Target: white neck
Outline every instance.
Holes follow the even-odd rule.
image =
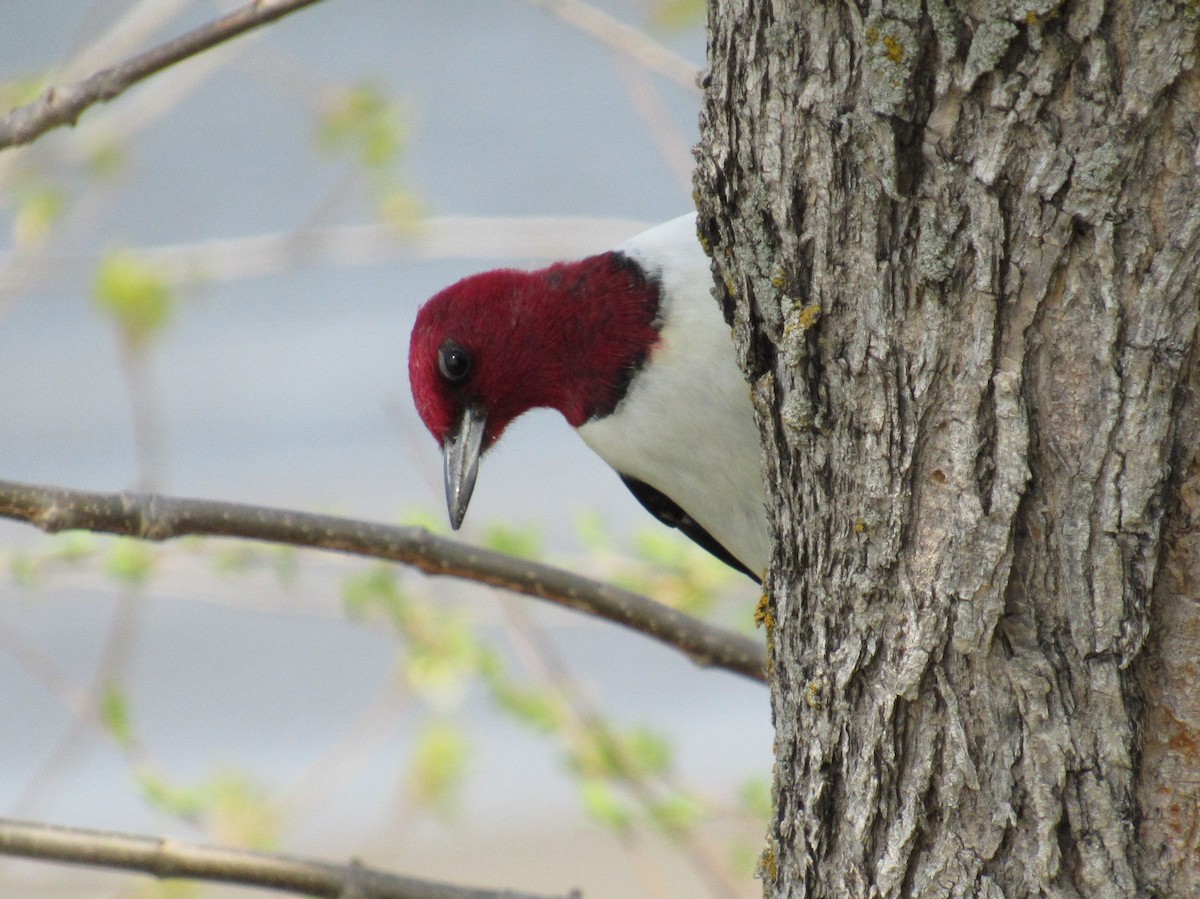
[[[687,215],[641,234],[618,249],[639,263],[661,285],[661,339],[617,408],[604,418],[587,422],[577,430],[584,441],[616,471],[647,483],[669,497],[752,571],[761,575],[768,565],[770,549],[766,520],[759,437],[749,397],[749,388],[736,364],[729,329],[713,296],[709,263],[695,238],[694,215]]]

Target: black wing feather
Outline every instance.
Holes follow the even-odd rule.
[[[762,580],[747,568],[669,497],[646,483],[618,472],[620,478],[636,499],[653,515],[662,523],[679,530],[704,549],[729,566],[745,574],[756,582]]]

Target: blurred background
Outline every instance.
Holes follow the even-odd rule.
[[[691,210],[690,168],[700,96],[693,79],[704,58],[703,2],[676,0],[328,0],[158,75],[28,147],[0,151],[0,478],[98,490],[142,489],[446,528],[438,449],[414,414],[406,380],[407,336],[418,305],[447,283],[485,267],[538,265],[609,248],[644,227]],[[765,830],[771,735],[767,690],[733,675],[703,670],[651,640],[523,598],[354,559],[217,540],[149,545],[0,523],[0,816],[286,851],[463,884],[601,897],[751,897],[761,892],[751,876]],[[655,524],[554,413],[522,418],[484,462],[462,538],[621,583],[748,633],[758,589]],[[46,85],[78,79],[238,6],[209,0],[57,0],[0,3],[0,112],[35,97]],[[143,878],[0,858],[0,896],[262,895],[225,886],[161,884]]]

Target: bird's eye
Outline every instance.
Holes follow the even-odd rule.
[[[472,365],[471,357],[467,350],[453,341],[447,341],[440,348],[438,352],[438,361],[439,369],[443,377],[451,383],[461,383],[470,373]]]

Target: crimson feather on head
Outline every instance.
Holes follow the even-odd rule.
[[[619,253],[608,253],[571,263],[560,263],[538,271],[496,270],[470,276],[437,293],[419,311],[411,337],[409,363],[410,384],[418,413],[436,440],[443,442],[466,406],[475,405],[486,414],[485,447],[495,442],[510,422],[530,408],[557,408],[574,427],[611,412],[622,398],[631,380],[657,340],[658,285],[647,279],[637,265]],[[439,363],[439,355],[449,343],[461,348],[469,357],[469,372],[458,382],[447,377]]]

